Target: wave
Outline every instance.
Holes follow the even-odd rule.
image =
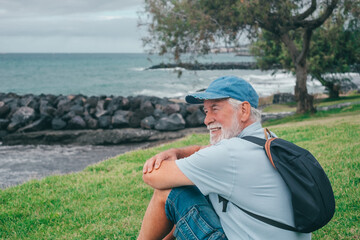
[[[168,90],[157,90],[143,89],[143,90],[135,92],[135,95],[139,95],[154,96],[161,98],[178,98],[185,97],[186,94],[187,96],[187,93],[183,92],[165,92]]]
[[[147,68],[143,67],[133,67],[135,68],[131,68],[128,70],[139,72],[145,71]]]
[[[166,72],[171,71],[188,71],[187,69],[179,67],[175,67],[173,68],[163,68],[149,69],[146,70],[150,71],[168,71]]]

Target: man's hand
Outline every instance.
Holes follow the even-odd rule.
[[[155,170],[160,168],[162,161],[167,160],[177,160],[178,158],[178,154],[177,156],[178,149],[173,148],[168,150],[167,150],[156,155],[146,161],[143,167],[143,174],[150,173],[155,169]]]
[[[156,170],[160,168],[161,164],[164,160],[175,160],[187,157],[204,148],[209,146],[202,146],[192,145],[194,146],[190,146],[182,148],[173,148],[160,153],[154,156],[146,161],[143,168],[143,174],[150,173],[155,169]]]

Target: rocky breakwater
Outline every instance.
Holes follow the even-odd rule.
[[[99,145],[149,141],[167,140],[184,136],[190,132],[206,131],[203,122],[205,116],[200,105],[189,105],[185,103],[164,98],[144,96],[127,97],[117,96],[97,96],[71,95],[67,96],[59,95],[19,95],[12,93],[0,93],[0,139],[5,145],[22,144],[95,144]]]
[[[178,63],[180,64],[174,63],[163,63],[149,67],[148,70],[154,69],[171,68],[183,68],[189,70],[227,70],[232,69],[230,70],[239,69],[258,69],[256,62],[228,62],[226,63]]]

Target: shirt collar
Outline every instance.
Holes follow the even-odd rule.
[[[255,122],[248,126],[244,129],[241,132],[241,133],[237,136],[241,138],[242,137],[252,135],[260,130],[262,130],[262,126],[260,121],[256,121],[258,122]]]

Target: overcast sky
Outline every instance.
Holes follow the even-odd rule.
[[[71,53],[76,52],[143,52],[141,38],[146,31],[138,29],[137,25],[138,19],[138,12],[143,10],[143,0],[0,0],[0,53],[21,52],[48,52],[52,53],[59,52]]]

